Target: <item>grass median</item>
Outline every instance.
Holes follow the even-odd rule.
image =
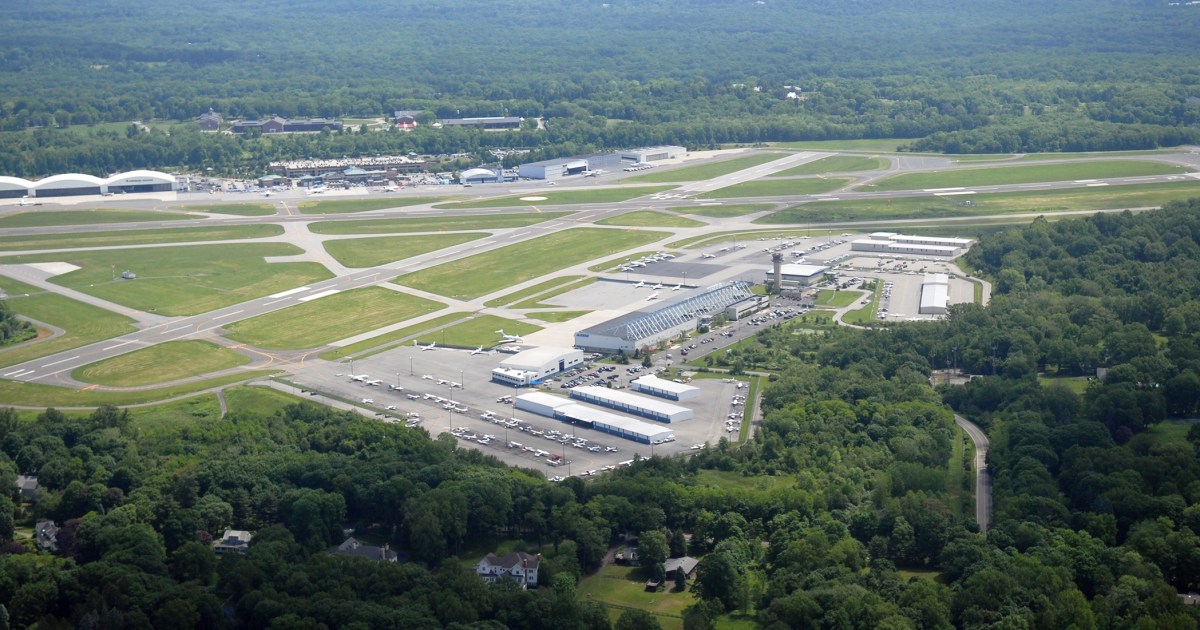
[[[710,205],[667,208],[670,211],[685,214],[704,216],[716,218],[725,218],[741,216],[769,210],[773,208],[773,204],[712,204]]]
[[[708,199],[777,196],[815,194],[828,192],[842,187],[854,180],[846,178],[824,178],[814,177],[803,179],[763,179],[744,182],[698,195],[696,199]]]
[[[272,204],[254,203],[236,203],[232,204],[206,204],[196,205],[178,206],[174,208],[191,211],[242,216],[267,216],[277,214],[276,209]]]
[[[993,185],[1017,184],[1160,175],[1182,174],[1190,171],[1181,166],[1159,162],[1131,160],[1107,160],[1048,164],[1004,166],[958,169],[920,173],[908,173],[885,179],[861,189],[877,191],[912,190]]]
[[[659,183],[701,181],[711,179],[746,169],[786,157],[790,153],[779,151],[760,152],[724,160],[710,159],[703,163],[677,168],[656,169],[647,173],[626,178],[621,181],[632,183]]]
[[[324,242],[324,246],[328,253],[344,266],[352,268],[360,268],[373,267],[461,244],[489,236],[487,233],[456,233],[454,234],[431,234],[416,236],[394,236],[333,240]]]
[[[230,338],[264,349],[301,349],[314,348],[445,308],[444,304],[380,287],[370,287],[342,292],[241,321],[227,326]]]
[[[433,206],[440,209],[465,209],[575,204],[594,203],[617,203],[675,188],[671,186],[643,186],[637,187],[590,189],[575,190],[545,191],[516,196],[502,197],[463,202],[446,203]],[[526,200],[525,197],[539,197],[535,200]]]
[[[703,227],[705,223],[676,215],[653,211],[634,211],[597,221],[596,225],[615,226],[648,227]]]
[[[553,278],[518,291],[487,301],[484,306],[493,307],[499,307],[511,304],[520,300],[538,295],[560,286],[570,283],[583,278],[583,276],[570,275]]]
[[[459,346],[478,346],[491,347],[503,340],[497,331],[502,330],[509,335],[527,335],[539,331],[542,327],[531,324],[492,315],[478,315],[438,330],[425,333],[417,338],[417,342],[421,344],[432,343]]]
[[[37,341],[29,341],[0,349],[0,366],[13,365],[136,331],[133,320],[119,314],[52,293],[0,276],[0,286],[9,296],[6,303],[13,312],[65,330],[65,334]]]
[[[283,234],[283,227],[275,224],[260,225],[226,226],[112,231],[98,232],[82,232],[74,234],[48,234],[0,237],[0,250],[14,251],[124,246],[189,242],[231,240],[274,237]]]
[[[209,389],[270,376],[278,371],[260,370],[227,375],[222,377],[191,382],[166,387],[125,391],[78,390],[41,384],[0,380],[0,404],[47,407],[94,407],[104,405],[120,406],[142,404],[184,396]]]
[[[402,276],[396,279],[396,283],[458,299],[471,299],[540,277],[570,266],[654,242],[669,235],[663,232],[598,228],[575,228],[539,237]]]
[[[396,197],[365,199],[337,200],[305,201],[298,204],[298,209],[301,214],[331,214],[354,213],[436,203],[448,199],[445,197]]]
[[[567,212],[556,212],[542,213],[526,212],[491,215],[474,215],[427,217],[417,217],[394,219],[327,221],[310,224],[309,228],[314,234],[333,235],[405,233],[500,229],[524,227],[571,214]]]
[[[861,156],[838,155],[824,158],[771,174],[770,177],[781,177],[815,175],[827,173],[844,173],[881,170],[887,166],[887,161],[880,158]]]
[[[250,362],[250,358],[224,347],[202,340],[182,340],[162,343],[81,367],[72,372],[72,377],[83,382],[116,387],[135,387],[158,384],[241,366]]]
[[[423,322],[368,338],[346,346],[335,348],[322,352],[317,356],[326,360],[335,360],[347,357],[363,358],[396,347],[410,338],[414,338],[422,333],[444,327],[465,319],[471,317],[471,313],[457,312],[440,316]]]
[[[57,226],[111,224],[121,223],[163,221],[195,219],[195,217],[180,213],[107,209],[94,209],[96,210],[34,211],[23,211],[0,218],[0,228],[52,227]]]

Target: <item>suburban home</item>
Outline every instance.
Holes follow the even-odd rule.
[[[197,123],[202,131],[214,132],[219,130],[223,122],[223,117],[211,109],[209,111],[201,115],[197,119]]]
[[[244,554],[248,551],[248,547],[253,537],[253,533],[243,530],[226,530],[220,540],[214,542],[214,552],[218,554],[223,554],[229,552]]]
[[[16,486],[18,490],[20,500],[32,502],[37,500],[38,481],[36,475],[17,475]]]
[[[373,561],[397,562],[400,557],[385,544],[381,547],[365,544],[350,536],[341,544],[332,550],[331,554],[364,558]]]
[[[541,554],[532,555],[524,552],[516,552],[501,556],[490,553],[477,564],[477,572],[485,581],[492,583],[501,578],[506,577],[514,579],[523,588],[535,587],[537,583],[539,566],[541,561]]]
[[[681,570],[685,578],[692,578],[698,563],[698,559],[688,556],[684,556],[677,558],[668,558],[663,564],[666,574],[670,578],[674,577],[674,572]]]
[[[40,520],[36,522],[34,530],[36,546],[41,550],[53,553],[58,552],[57,539],[57,534],[60,528],[55,525],[53,521],[47,520]]]

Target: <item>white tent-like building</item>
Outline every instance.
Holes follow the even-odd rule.
[[[0,176],[0,198],[45,198],[95,195],[158,192],[171,192],[174,188],[175,178],[168,174],[156,171],[139,170],[115,174],[107,178],[101,178],[91,175],[75,173],[55,175],[35,181],[14,177]]]

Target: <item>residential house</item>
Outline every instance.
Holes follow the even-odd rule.
[[[55,525],[53,521],[47,520],[40,520],[36,522],[34,530],[36,546],[40,549],[47,552],[54,553],[58,551],[57,540],[57,534],[60,528]]]
[[[685,578],[690,578],[693,576],[698,563],[698,559],[688,556],[684,556],[677,558],[670,558],[664,561],[664,568],[668,577],[673,577],[674,572],[678,571],[682,571]]]
[[[202,131],[214,132],[219,130],[223,122],[223,117],[211,109],[197,118],[197,123]]]
[[[386,544],[381,547],[369,545],[361,542],[353,537],[349,537],[342,544],[330,551],[335,555],[341,555],[364,558],[374,561],[398,562],[400,556]]]
[[[38,482],[36,475],[17,475],[16,486],[18,490],[20,500],[32,502],[35,502],[37,498]]]
[[[541,559],[541,554],[532,555],[524,552],[516,552],[501,556],[490,553],[477,564],[477,573],[486,581],[490,583],[505,577],[513,579],[523,588],[536,587]]]
[[[244,554],[248,551],[248,547],[253,537],[252,532],[241,530],[225,530],[222,538],[214,543],[214,552],[218,554],[223,554],[229,552]]]

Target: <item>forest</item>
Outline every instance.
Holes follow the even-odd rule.
[[[551,155],[666,142],[704,149],[718,144],[862,138],[894,138],[898,148],[961,153],[1145,149],[1200,141],[1200,73],[1195,64],[1200,8],[1163,2],[995,0],[975,3],[882,1],[867,5],[821,0],[805,3],[698,0],[682,5],[664,0],[583,4],[561,0],[538,4],[468,0],[445,6],[371,0],[333,7],[310,0],[277,0],[256,5],[217,0],[199,5],[141,0],[77,3],[60,0],[17,0],[0,27],[0,173],[32,178],[69,170],[101,174],[132,168],[213,168],[225,173],[260,172],[268,160],[414,150],[420,153],[472,152],[491,146],[522,146]],[[401,109],[423,111],[427,117],[510,115],[545,119],[545,129],[514,133],[380,133],[378,138],[276,141],[197,134],[191,122],[145,132],[130,121],[190,121],[212,108],[229,120],[273,115],[374,119]]]
[[[601,566],[609,549],[635,537],[648,550],[647,576],[661,571],[661,558],[687,553],[701,559],[690,589],[698,598],[682,615],[685,629],[720,627],[734,612],[765,628],[1195,628],[1200,616],[1175,594],[1200,589],[1200,425],[1190,423],[1200,407],[1200,199],[1150,211],[1035,223],[981,238],[965,262],[995,280],[996,296],[988,306],[956,306],[947,321],[904,323],[874,330],[824,329],[801,335],[781,326],[759,333],[758,349],[782,364],[764,391],[762,424],[746,444],[719,443],[688,458],[649,457],[595,479],[548,482],[540,471],[515,468],[438,436],[292,400],[234,408],[226,418],[149,425],[134,411],[105,407],[85,416],[47,409],[35,418],[0,411],[0,482],[11,489],[17,474],[37,474],[42,487],[34,504],[0,496],[0,613],[12,627],[159,628],[432,627],[465,628],[654,628],[660,622],[645,611],[623,611],[614,624],[602,605],[579,594],[578,581]],[[995,520],[985,538],[972,519],[971,478],[962,468],[964,437],[954,426],[953,412],[984,426],[991,440]],[[506,540],[544,557],[537,590],[502,582],[489,587],[473,573],[484,544]],[[389,544],[407,557],[395,564],[329,554],[348,532]],[[12,534],[42,517],[59,523],[57,556],[35,551]],[[247,554],[214,555],[209,543],[228,527],[256,532]],[[931,386],[931,371],[951,368],[978,376],[960,385]]]

